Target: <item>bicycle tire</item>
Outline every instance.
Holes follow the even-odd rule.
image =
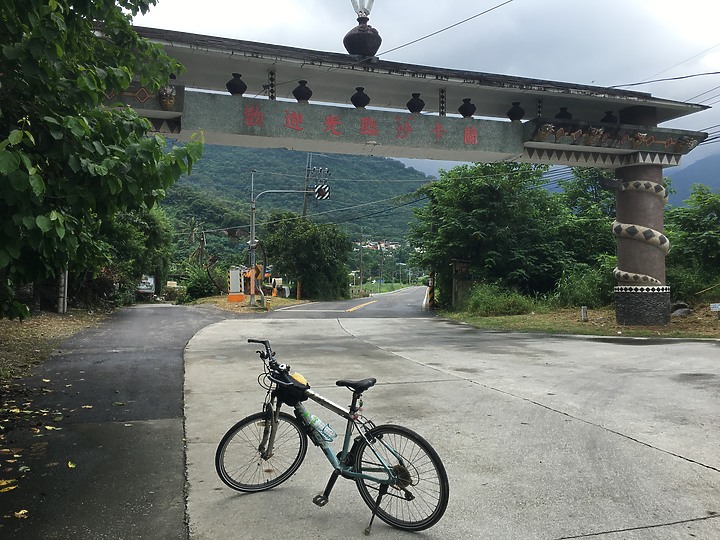
[[[307,450],[307,439],[302,425],[296,418],[284,412],[280,413],[272,458],[265,460],[261,457],[258,447],[261,441],[265,424],[265,413],[261,412],[247,417],[239,421],[224,435],[217,448],[215,459],[216,470],[221,480],[230,488],[244,492],[257,492],[274,488],[289,479],[301,465]]]
[[[437,453],[428,442],[412,430],[397,425],[381,425],[370,430],[370,434],[375,441],[372,446],[400,479],[397,484],[389,486],[387,493],[383,496],[376,514],[381,520],[398,529],[409,531],[421,531],[434,525],[442,518],[449,500],[449,481],[443,464]],[[353,450],[355,471],[382,477],[384,469],[365,439],[360,439]],[[355,482],[362,498],[371,510],[375,509],[380,484],[356,477]],[[411,500],[407,500],[405,488],[415,497]]]

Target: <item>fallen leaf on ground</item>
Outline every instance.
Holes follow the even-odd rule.
[[[28,515],[28,511],[24,509],[14,513],[14,516],[19,519],[27,519]]]
[[[17,485],[13,485],[13,486],[6,487],[4,488],[0,488],[0,493],[3,493],[11,491],[17,488],[18,487]]]
[[[76,468],[76,464],[73,462],[69,461],[67,464],[68,468]]]

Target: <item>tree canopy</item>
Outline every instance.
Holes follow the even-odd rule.
[[[672,247],[668,257],[668,280],[672,287],[687,300],[692,301],[700,291],[708,288],[716,290],[720,283],[720,192],[713,193],[710,187],[696,183],[692,188],[691,194],[684,207],[672,207],[666,213],[666,231]]]
[[[452,278],[451,264],[454,259],[469,261],[472,278],[490,282],[499,281],[527,292],[550,290],[565,266],[569,262],[563,236],[558,230],[564,223],[563,217],[569,213],[557,197],[542,187],[545,168],[514,163],[467,165],[455,168],[445,173],[440,180],[420,189],[430,198],[428,205],[415,213],[418,221],[412,232],[413,241],[420,249],[418,260],[421,266],[434,268],[440,291],[449,291]]]
[[[127,88],[134,79],[153,90],[168,82],[169,74],[179,72],[182,68],[158,47],[138,37],[131,26],[131,17],[155,4],[155,0],[5,0],[0,9],[0,288],[0,316],[24,316],[28,309],[16,298],[18,286],[55,276],[63,268],[95,268],[110,255],[98,234],[102,224],[120,210],[150,209],[173,183],[201,156],[202,145],[198,142],[166,151],[163,137],[148,135],[150,124],[129,108],[103,106],[104,97]]]
[[[322,300],[339,299],[349,297],[347,261],[352,245],[347,236],[336,225],[326,224],[316,224],[293,213],[286,212],[273,214],[270,224],[266,225],[263,241],[269,257],[273,262],[275,275],[284,275],[291,280],[300,280],[302,297]]]

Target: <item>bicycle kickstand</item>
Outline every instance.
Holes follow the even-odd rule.
[[[315,496],[312,500],[313,503],[319,507],[323,507],[328,503],[330,494],[335,484],[340,473],[338,470],[334,470],[323,493]]]
[[[388,484],[381,484],[379,488],[379,493],[377,498],[375,502],[375,506],[372,513],[370,521],[368,527],[364,531],[365,536],[369,536],[371,532],[372,525],[378,509],[379,509],[381,500],[383,496],[387,493],[388,489]]]

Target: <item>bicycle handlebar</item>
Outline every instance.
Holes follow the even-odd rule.
[[[247,343],[255,343],[263,345],[266,351],[257,351],[263,361],[267,359],[270,369],[269,379],[274,382],[283,386],[289,386],[293,384],[289,377],[290,365],[280,364],[275,360],[275,355],[270,346],[269,340],[262,340],[249,338]],[[286,380],[280,380],[276,377],[281,377]]]

